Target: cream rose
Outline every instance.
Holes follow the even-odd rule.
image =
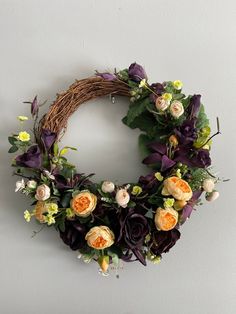
[[[155,102],[155,105],[157,109],[161,111],[165,111],[168,107],[169,106],[169,102],[162,97],[161,96],[157,98]]]
[[[215,201],[220,195],[218,191],[214,191],[210,193],[211,194],[206,195],[206,200],[210,202]]]
[[[184,109],[182,103],[179,101],[176,100],[172,102],[170,106],[170,111],[171,115],[175,118],[179,118],[184,112]]]
[[[126,208],[128,203],[129,203],[130,199],[130,196],[126,189],[121,189],[117,191],[116,196],[115,198],[117,203],[118,203],[118,205],[124,208]]]
[[[37,185],[37,182],[34,180],[29,180],[27,183],[27,187],[31,189],[36,189]]]
[[[114,191],[115,187],[114,183],[109,181],[105,181],[102,183],[101,190],[105,193],[112,193]]]
[[[99,250],[107,248],[111,246],[114,242],[115,237],[113,232],[106,226],[96,226],[92,228],[91,228],[89,232],[86,234],[85,239],[87,242],[88,246]]]
[[[178,221],[178,212],[171,207],[163,209],[164,208],[158,207],[160,208],[157,208],[154,220],[155,222],[156,228],[159,230],[167,231],[173,229],[176,225]]]
[[[164,186],[162,190],[162,195],[172,195],[175,199],[183,201],[187,201],[191,199],[193,194],[192,191],[191,187],[189,185],[186,181],[175,176],[167,178],[164,182]]]
[[[96,208],[97,202],[97,196],[92,193],[86,190],[87,191],[82,191],[76,195],[75,195],[71,201],[71,207],[73,211],[77,216],[86,217],[90,215],[92,211]]]
[[[203,187],[204,191],[210,193],[214,190],[215,184],[214,180],[209,178],[210,179],[205,179],[203,182]]]
[[[43,185],[39,185],[36,190],[35,198],[40,201],[44,201],[50,198],[50,188],[45,184],[41,184]]]

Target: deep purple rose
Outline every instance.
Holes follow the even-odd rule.
[[[179,230],[175,229],[173,229],[169,231],[156,231],[153,233],[153,237],[150,248],[154,255],[161,256],[162,253],[165,253],[169,251],[175,244],[180,237],[180,233]]]
[[[189,115],[189,119],[191,120],[198,117],[198,115],[201,103],[200,101],[201,97],[201,95],[193,95],[190,100],[190,103],[187,109]]]
[[[182,125],[178,127],[175,129],[175,133],[178,137],[179,143],[186,145],[194,142],[195,139],[196,141],[197,135],[197,131],[195,127],[195,120],[185,120]]]
[[[86,246],[85,236],[87,231],[84,224],[82,224],[78,221],[72,221],[66,220],[65,223],[65,229],[63,232],[59,230],[61,239],[62,239],[65,244],[69,246],[73,250],[78,250]]]
[[[137,213],[131,208],[129,208],[127,214],[123,216],[120,220],[120,234],[118,240],[119,241],[124,240],[124,241],[128,247],[132,250],[135,255],[143,265],[146,265],[145,259],[141,251],[144,243],[144,240],[149,231],[149,228],[147,219],[141,214]]]
[[[195,167],[202,168],[206,168],[210,166],[211,164],[211,159],[209,154],[209,150],[207,149],[197,149],[191,160],[193,166]]]
[[[26,153],[17,156],[15,160],[16,160],[16,165],[21,167],[36,168],[40,168],[41,166],[42,160],[40,150],[38,145],[34,145],[29,148]]]
[[[46,150],[49,151],[54,143],[55,143],[56,137],[57,139],[57,134],[48,129],[42,129],[41,138],[42,141]]]
[[[145,71],[143,67],[135,62],[131,64],[128,70],[129,78],[134,81],[138,82],[142,80],[143,79],[147,79],[147,76]]]
[[[99,76],[104,79],[108,81],[112,81],[117,79],[115,75],[108,72],[102,73],[97,72],[96,75]]]

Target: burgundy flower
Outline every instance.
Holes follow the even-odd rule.
[[[196,141],[197,135],[197,131],[195,127],[195,120],[185,120],[182,125],[176,128],[175,130],[175,134],[177,135],[179,143],[185,145],[187,145],[193,143],[195,139]]]
[[[190,100],[190,103],[187,109],[189,115],[189,119],[191,120],[198,117],[198,115],[201,103],[200,101],[201,97],[201,95],[193,95]]]
[[[160,170],[163,171],[163,172],[172,167],[176,164],[175,160],[170,159],[167,155],[167,147],[166,145],[159,142],[154,142],[152,143],[147,145],[147,147],[153,152],[142,161],[143,163],[148,165],[151,164],[159,163],[162,165],[161,166]]]
[[[131,64],[128,70],[129,78],[134,81],[138,82],[142,80],[143,79],[147,79],[147,76],[145,71],[143,67],[135,62]]]
[[[183,224],[187,219],[188,217],[189,219],[191,214],[194,209],[194,207],[197,203],[202,193],[202,190],[197,190],[193,192],[193,196],[192,197],[184,207],[182,210],[181,217],[181,224]]]
[[[72,221],[66,220],[65,223],[65,229],[63,232],[60,230],[59,229],[61,239],[62,239],[65,244],[69,246],[73,250],[78,250],[86,246],[85,236],[87,231],[84,224],[82,224],[78,221]]]
[[[205,149],[198,149],[195,153],[192,159],[191,160],[194,167],[203,168],[205,168],[211,165],[211,159],[209,154],[209,150]]]
[[[34,145],[29,148],[26,153],[17,156],[15,160],[16,160],[16,165],[21,167],[36,168],[40,168],[41,166],[42,160],[40,150],[38,145]]]
[[[148,221],[147,220],[143,215],[138,213],[133,210],[135,209],[130,208],[126,213],[126,215],[123,215],[120,220],[120,233],[119,237],[117,241],[119,242],[119,241],[123,240],[127,246],[128,246],[143,265],[146,265],[145,259],[142,253],[142,247],[144,243],[144,240],[149,231]]]
[[[155,231],[152,236],[153,238],[151,243],[150,248],[154,255],[161,256],[162,253],[165,253],[169,251],[175,244],[180,237],[180,233],[179,230],[175,229],[173,229],[169,231]]]
[[[108,81],[112,81],[117,79],[115,75],[108,72],[102,73],[97,72],[96,75],[99,76],[104,79]]]
[[[55,142],[57,135],[56,133],[51,131],[52,130],[46,129],[42,129],[41,138],[42,141],[46,150],[48,151],[50,150],[52,146]]]

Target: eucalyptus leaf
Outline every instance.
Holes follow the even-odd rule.
[[[8,150],[8,153],[16,153],[14,152],[18,151],[18,147],[14,145]]]

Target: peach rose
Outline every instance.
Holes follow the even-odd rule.
[[[168,231],[174,228],[176,225],[178,221],[178,212],[171,207],[164,209],[160,207],[158,208],[157,208],[155,216],[155,224],[157,229],[159,230]]]
[[[179,118],[184,112],[184,109],[182,103],[179,101],[176,100],[172,102],[170,106],[170,111],[171,115],[175,118]]]
[[[155,105],[157,109],[161,111],[165,111],[168,107],[169,106],[169,102],[164,99],[164,98],[160,96],[160,97],[157,98],[155,102]]]
[[[72,200],[71,201],[71,207],[73,211],[77,216],[86,217],[90,215],[91,213],[95,208],[97,203],[97,199],[96,195],[93,194],[88,191],[81,191],[81,192],[74,196]]]
[[[115,198],[117,203],[118,203],[118,205],[124,208],[126,208],[128,203],[129,203],[130,199],[130,196],[126,189],[121,189],[117,191],[116,196]]]
[[[35,198],[39,201],[44,201],[50,198],[50,188],[45,184],[41,184],[43,185],[39,185],[36,190]]]
[[[89,232],[86,234],[85,238],[87,241],[88,246],[99,250],[107,248],[111,246],[114,242],[115,237],[113,232],[106,226],[96,226],[92,228],[91,228]]]
[[[188,183],[186,181],[175,176],[174,176],[167,178],[164,182],[164,186],[162,190],[162,195],[172,195],[175,199],[183,201],[187,201],[191,199],[192,197],[192,190]]]

